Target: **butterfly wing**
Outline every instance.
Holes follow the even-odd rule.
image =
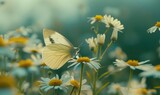
[[[62,35],[55,31],[47,29],[43,29],[43,34],[44,40],[46,45],[53,44],[60,44],[69,46],[73,47],[73,45],[69,42],[71,41],[69,41]]]
[[[70,52],[72,49],[73,48],[65,45],[59,44],[49,44],[51,45],[46,45],[48,46],[44,47],[42,54],[42,57],[45,64],[51,68],[54,69],[58,69],[64,65],[72,56]]]

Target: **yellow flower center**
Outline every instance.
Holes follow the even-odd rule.
[[[6,44],[3,38],[3,37],[0,36],[0,46],[6,46]]]
[[[160,28],[160,21],[159,21],[154,25]]]
[[[158,71],[160,71],[160,65],[155,66],[155,69]]]
[[[13,77],[11,76],[7,76],[1,75],[0,78],[0,89],[3,88],[10,88],[15,87],[15,81]]]
[[[100,21],[104,18],[100,15],[97,15],[94,17],[97,21]]]
[[[9,42],[12,43],[25,44],[27,43],[28,39],[29,38],[21,37],[13,37],[9,39]]]
[[[78,81],[76,80],[70,80],[71,85],[77,88],[81,87],[80,86]]]
[[[128,60],[127,63],[132,66],[139,66],[139,64],[137,63],[140,63],[136,60]]]
[[[52,79],[49,81],[49,85],[52,86],[59,86],[63,83],[62,82],[60,79],[54,78],[56,79]]]
[[[25,60],[22,60],[18,62],[19,66],[20,67],[24,67],[25,68],[29,67],[33,65],[33,62],[29,59]]]
[[[143,95],[147,95],[148,91],[147,89],[143,88],[139,89],[138,88],[138,92]]]
[[[40,86],[41,85],[41,81],[36,81],[35,83],[34,81],[34,86]]]
[[[43,62],[39,65],[44,66],[48,66]]]
[[[87,57],[79,57],[77,60],[77,62],[90,62],[90,59]]]
[[[34,53],[38,53],[38,50],[34,49],[32,49],[31,52]]]

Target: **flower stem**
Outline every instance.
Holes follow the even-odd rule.
[[[74,86],[71,91],[70,95],[72,95],[73,92],[75,88]]]
[[[110,28],[107,28],[107,29],[104,34],[107,34]]]
[[[131,85],[130,84],[130,83],[132,79],[133,71],[130,67],[130,72],[128,84],[128,92],[129,94],[129,89]]]
[[[84,64],[82,63],[80,76],[80,86],[79,90],[78,95],[80,95],[82,83],[82,79],[83,75],[82,77],[83,74]]]
[[[95,70],[95,77],[93,85],[93,95],[97,94],[96,93],[96,83],[98,74],[98,70],[97,73]]]
[[[106,48],[100,57],[100,61],[102,59],[104,55],[107,51],[113,42],[114,41],[110,41],[110,44],[109,42]]]

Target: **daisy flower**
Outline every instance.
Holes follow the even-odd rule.
[[[73,91],[78,92],[80,87],[80,82],[77,80],[72,76],[71,75],[71,79],[68,81],[67,85],[69,85],[75,88],[75,90]],[[91,87],[85,83],[88,81],[85,79],[82,80],[81,94],[84,93],[82,94],[87,95],[85,93],[90,90],[91,90]]]
[[[92,50],[90,51],[97,52],[97,38],[95,38],[91,37],[91,38],[86,39],[87,44],[88,42],[89,48]]]
[[[140,72],[140,76],[144,77],[148,77],[152,76],[156,78],[160,78],[160,65],[155,65],[157,66],[153,66],[150,70],[145,71],[141,73]]]
[[[59,89],[64,91],[67,92],[67,88],[65,84],[66,84],[66,82],[71,78],[66,78],[66,75],[64,78],[62,75],[61,80],[57,74],[56,75],[56,76],[50,79],[51,78],[43,78],[42,76],[41,80],[43,81],[40,81],[40,86],[39,84],[40,88],[40,89],[45,90],[43,91],[47,92],[51,89],[54,88],[55,89]]]
[[[129,92],[129,95],[151,95],[156,94],[156,90],[152,89],[147,89],[146,80],[146,78],[142,78],[142,80],[140,81],[133,79],[135,80],[131,80],[129,89],[128,87],[121,87],[121,91],[123,95],[128,95]]]
[[[151,64],[145,64],[145,65],[143,64],[149,62],[149,60],[144,61],[140,62],[139,62],[136,60],[129,60],[126,62],[122,60],[116,59],[116,62],[114,62],[117,67],[126,68],[124,67],[129,67],[134,70],[136,69],[143,70],[147,70],[151,69],[152,65],[151,67]]]
[[[96,16],[89,18],[90,24],[94,24],[96,22],[101,22],[103,20],[103,16],[101,15],[96,15]]]
[[[3,35],[0,35],[0,53],[1,55],[6,56],[10,58],[14,58],[14,53],[15,53],[11,48],[9,45],[8,41],[5,39]]]
[[[28,53],[35,53],[33,54],[37,53],[41,53],[43,45],[42,47],[42,43],[38,43],[40,44],[27,45],[27,46],[23,48],[23,52],[24,51]]]
[[[100,68],[100,63],[99,65],[98,60],[95,59],[97,58],[91,58],[91,59],[88,57],[78,57],[77,59],[73,59],[68,62],[72,62],[72,64],[67,67],[72,67],[73,65],[75,70],[80,64],[84,64],[88,65],[88,66],[96,71]]]
[[[160,21],[156,22],[156,24],[147,30],[148,33],[152,33],[156,32],[157,28],[160,32]]]
[[[142,88],[130,88],[129,91],[127,87],[123,87],[125,88],[121,88],[121,91],[123,95],[154,95],[156,94],[156,90],[152,89]],[[130,94],[128,94],[128,93],[129,93]]]
[[[17,62],[10,65],[11,68],[13,68],[12,73],[13,75],[19,78],[27,76],[27,73],[31,73],[35,75],[38,75],[39,73],[38,65],[41,65],[37,63],[36,63],[31,59],[27,59],[23,60],[20,60]]]
[[[108,86],[108,90],[107,93],[110,94],[115,94],[120,93],[121,89],[121,85],[117,83],[112,83],[112,84]]]
[[[105,34],[97,34],[97,42],[99,45],[103,45],[105,41]]]
[[[104,18],[103,22],[105,23],[107,28],[111,28],[109,27],[113,28],[113,31],[111,37],[112,40],[117,40],[118,36],[118,32],[123,32],[121,31],[125,28],[124,27],[118,19],[115,19],[109,15],[105,15]]]
[[[72,74],[68,72],[66,72],[63,74],[65,79],[67,79],[69,81],[65,82],[65,84],[66,86],[72,86],[74,88],[74,92],[78,93],[79,90],[80,88],[80,82],[77,79],[76,80],[74,75],[76,75],[74,70],[74,75],[73,75],[73,73]],[[85,94],[84,95],[89,95],[85,93],[88,93],[91,90],[91,87],[85,83],[87,83],[87,80],[86,79],[82,79],[82,85],[81,85],[82,87],[81,87],[81,95]],[[78,75],[77,77],[79,77]],[[90,94],[89,94],[90,95]],[[91,95],[92,95],[92,94]]]
[[[126,60],[127,59],[127,55],[126,54],[120,47],[116,47],[114,50],[109,53],[109,55],[111,58],[115,58],[123,60]]]
[[[17,30],[11,31],[7,33],[8,37],[10,37],[17,36],[15,37],[20,36],[28,36],[30,32],[31,34],[32,30],[29,28],[27,28],[23,26],[20,26],[22,27],[15,29]]]

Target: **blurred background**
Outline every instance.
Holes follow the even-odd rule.
[[[88,47],[85,41],[86,38],[94,36],[90,26],[89,17],[92,17],[96,15],[104,15],[106,14],[111,15],[115,18],[119,19],[124,26],[123,33],[119,33],[118,41],[114,43],[110,49],[110,51],[119,45],[126,54],[128,59],[136,59],[141,61],[149,59],[151,64],[155,65],[159,63],[159,59],[158,54],[159,56],[160,51],[158,52],[160,33],[158,32],[151,34],[147,33],[147,29],[151,27],[158,21],[160,21],[160,14],[159,10],[160,0],[0,0],[0,34],[4,34],[10,31],[15,30],[21,27],[31,28],[33,33],[38,34],[38,36],[43,42],[43,37],[42,32],[43,28],[48,28],[59,32],[72,42],[74,46],[78,46],[83,43],[84,43],[81,51],[82,55],[90,55],[88,51]],[[107,53],[105,59],[104,57],[103,62],[106,66],[112,64],[115,59],[107,56]],[[101,33],[103,33],[103,29],[102,31]]]

